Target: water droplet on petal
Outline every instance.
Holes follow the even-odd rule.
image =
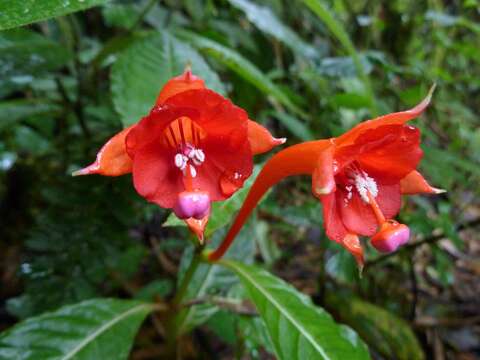
[[[234,193],[240,188],[241,188],[243,184],[242,175],[236,172],[234,173],[224,173],[220,179],[220,187],[222,192],[226,197],[230,196]]]

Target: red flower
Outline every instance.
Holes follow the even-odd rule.
[[[241,187],[252,171],[252,155],[268,151],[275,146],[284,143],[285,139],[275,139],[264,127],[249,119],[247,113],[219,94],[206,88],[203,80],[186,70],[184,74],[172,79],[163,87],[152,110],[136,124],[125,129],[109,140],[100,150],[94,163],[89,166],[74,173],[76,175],[99,174],[109,176],[117,176],[132,172],[134,187],[140,195],[164,208],[171,208],[179,218],[184,219],[192,230],[202,239],[204,228],[208,220],[211,202],[225,200]]]
[[[327,236],[347,248],[356,258],[360,265],[363,264],[363,251],[358,236],[373,236],[371,243],[378,250],[384,252],[392,252],[409,240],[409,228],[391,219],[399,213],[402,194],[431,193],[440,193],[442,190],[431,187],[416,169],[423,154],[420,145],[420,130],[405,123],[422,113],[430,101],[432,89],[427,98],[414,108],[403,112],[394,113],[361,123],[340,137],[304,143],[284,149],[269,160],[255,181],[246,200],[233,225],[220,248],[210,255],[210,260],[216,260],[221,257],[257,202],[269,188],[286,176],[304,174],[310,174],[312,178],[312,192],[322,202],[324,222]]]

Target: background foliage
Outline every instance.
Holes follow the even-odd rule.
[[[202,264],[187,293],[192,305],[180,312],[173,322],[181,329],[182,358],[255,359],[292,358],[290,344],[276,341],[259,317],[269,307],[262,292],[278,280],[279,301],[306,305],[304,315],[329,325],[330,318],[312,304],[326,308],[336,320],[353,328],[367,345],[373,358],[398,359],[473,359],[480,356],[480,335],[478,302],[480,265],[478,243],[480,160],[480,53],[480,4],[477,0],[370,1],[318,0],[226,0],[142,1],[61,0],[29,1],[6,0],[0,4],[0,272],[0,329],[6,329],[21,320],[85,300],[81,307],[96,314],[97,323],[75,323],[81,330],[69,344],[41,356],[93,358],[103,355],[82,342],[82,331],[109,329],[118,336],[133,337],[142,320],[148,315],[131,349],[132,360],[164,357],[168,335],[161,317],[145,302],[161,304],[171,298],[192,254],[187,230],[170,219],[168,212],[145,203],[132,188],[129,176],[119,178],[89,177],[72,179],[69,173],[89,163],[103,142],[124,126],[134,123],[148,110],[162,84],[189,64],[213,89],[229,97],[278,136],[287,136],[290,143],[338,135],[360,121],[380,114],[408,108],[422,99],[433,82],[438,84],[431,107],[415,124],[422,129],[425,155],[420,168],[430,182],[449,191],[440,197],[412,197],[405,199],[400,219],[411,226],[414,235],[410,245],[394,255],[382,256],[368,249],[366,267],[360,280],[352,257],[325,237],[321,222],[321,206],[310,194],[308,179],[296,178],[282,182],[263,203],[238,240],[230,256],[269,270],[312,298],[313,303],[265,271],[228,261],[240,278],[224,268]],[[216,210],[207,233],[213,242],[218,241],[244,196],[244,192]],[[14,357],[11,348],[22,338],[23,347],[40,339],[22,335],[30,323],[24,328],[14,328],[0,338],[0,359]],[[76,307],[41,316],[57,324],[42,333],[59,329],[57,321],[76,314]],[[296,348],[299,358],[315,358],[312,352],[319,349],[315,341]],[[251,285],[241,271],[250,271],[260,279],[256,287]],[[133,298],[138,300],[109,303],[104,297]],[[131,326],[119,330],[115,325],[125,317]],[[130,348],[117,349],[119,359],[126,357]]]

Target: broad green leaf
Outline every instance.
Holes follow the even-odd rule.
[[[336,324],[328,313],[313,304],[311,300],[288,284],[263,269],[237,262],[225,260],[221,263],[234,271],[240,278],[242,283],[266,324],[267,329],[279,359],[291,360],[300,359],[369,359],[369,353],[366,347],[356,334],[350,329],[344,326]]]
[[[254,2],[247,0],[228,0],[231,4],[245,13],[249,21],[251,22],[262,31],[281,41],[295,52],[307,58],[313,58],[317,56],[316,50],[297,35],[294,31],[284,24],[277,17],[268,7],[255,4]]]
[[[92,299],[73,305],[63,307],[56,311],[37,316],[21,322],[10,329],[0,334],[0,360],[38,360],[42,359],[61,360],[94,360],[103,359],[116,360],[127,359],[132,344],[139,327],[147,315],[154,309],[154,305],[133,301],[113,299]]]
[[[0,30],[17,27],[59,16],[86,9],[107,2],[107,0],[2,0],[0,3]]]
[[[66,64],[71,55],[64,47],[37,33],[24,29],[16,29],[0,33],[0,96],[3,96],[14,90],[30,85],[34,78],[45,74],[49,71],[54,70]]]
[[[266,76],[252,63],[237,52],[214,41],[185,30],[177,30],[175,35],[187,41],[206,54],[216,59],[228,67],[267,95],[272,97],[280,103],[284,105],[290,110],[302,116],[306,116],[304,112],[294,103],[282,89],[275,84]]]
[[[327,306],[337,313],[340,320],[353,328],[371,347],[375,349],[387,358],[402,360],[416,359],[420,360],[426,358],[419,343],[412,330],[406,322],[400,318],[382,308],[354,297],[349,294],[333,292],[329,292],[326,298]]]
[[[242,316],[238,318],[238,326],[239,330],[244,338],[245,346],[249,352],[253,355],[258,355],[253,359],[264,359],[258,353],[258,349],[262,348],[270,354],[274,354],[275,351],[268,333],[268,331],[264,321],[260,317]]]
[[[56,114],[61,110],[60,106],[54,103],[37,100],[19,99],[21,100],[11,100],[3,102],[0,102],[0,130],[5,129],[18,121],[29,118],[33,116],[43,115]]]
[[[206,82],[206,86],[220,93],[225,93],[224,87],[216,73],[212,71],[205,61],[194,49],[165,33],[156,33],[136,41],[121,54],[112,69],[111,80],[111,88],[114,105],[119,114],[124,125],[128,126],[138,121],[150,111],[162,87],[169,79],[182,73],[187,65],[191,65],[193,73],[203,78]]]
[[[325,25],[329,30],[337,39],[351,57],[353,60],[358,75],[362,80],[366,89],[369,100],[370,109],[373,117],[377,114],[376,104],[370,80],[368,77],[360,58],[347,32],[341,23],[335,19],[335,17],[329,9],[325,6],[323,1],[319,0],[303,0],[303,3],[309,7]]]

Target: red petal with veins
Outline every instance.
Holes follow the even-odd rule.
[[[356,139],[355,144],[347,146],[337,146],[335,158],[342,168],[354,161],[357,161],[362,169],[368,173],[373,178],[391,182],[397,182],[415,169],[423,156],[423,152],[420,147],[420,131],[412,126],[400,125],[387,125],[366,131]]]
[[[426,194],[439,194],[445,192],[445,190],[436,188],[431,186],[419,172],[415,170],[411,172],[405,177],[400,181],[401,191],[402,194],[409,194],[409,195],[425,193]]]
[[[343,146],[353,144],[358,136],[365,132],[365,131],[375,129],[381,126],[390,125],[395,125],[403,124],[417,117],[426,109],[430,102],[435,86],[432,86],[426,98],[413,108],[405,111],[387,114],[371,120],[368,120],[357,125],[352,129],[336,139],[337,144]]]
[[[376,230],[379,225],[372,209],[370,205],[363,201],[354,186],[349,200],[347,197],[347,193],[344,188],[337,188],[336,196],[342,219],[345,226],[350,232],[365,236],[370,236],[376,233]],[[388,185],[377,182],[378,195],[375,199],[386,219],[392,218],[399,212],[401,204],[401,197],[399,184]]]
[[[247,122],[248,118],[245,112],[220,95],[210,90],[201,89],[186,91],[169,98],[162,107],[153,109],[149,116],[142,119],[139,123],[128,135],[126,139],[126,145],[128,153],[133,159],[134,185],[138,192],[149,200],[158,204],[163,207],[170,208],[174,206],[176,197],[185,187],[182,180],[183,174],[174,164],[174,158],[177,150],[170,148],[162,140],[169,124],[179,118],[187,117],[203,130],[204,136],[196,146],[204,152],[205,160],[201,165],[196,167],[197,175],[192,180],[193,190],[207,191],[212,201],[224,200],[234,193],[224,193],[220,185],[222,180],[231,178],[237,186],[235,190],[242,186],[244,180],[250,176],[253,168],[252,156],[247,135]],[[166,183],[155,185],[160,182]]]
[[[181,75],[173,78],[168,81],[164,86],[158,96],[156,101],[156,105],[161,105],[169,98],[179,93],[190,90],[199,89],[204,89],[205,85],[203,79],[192,74],[191,70],[188,69]]]
[[[205,161],[198,169],[198,175],[193,181],[194,186],[205,191],[209,191],[212,201],[224,200],[233,194],[251,174],[253,168],[252,153],[248,140],[248,118],[246,112],[232,104],[229,100],[210,90],[205,89],[188,91],[174,96],[166,101],[166,106],[184,106],[188,105],[198,111],[198,117],[194,122],[205,131],[206,136],[198,146],[205,152]],[[221,182],[227,182],[231,184],[229,191],[222,190]]]
[[[172,121],[182,117],[187,117],[195,121],[198,120],[199,112],[195,109],[184,107],[157,107],[152,110],[149,115],[143,118],[128,134],[125,139],[126,149],[131,158],[134,159],[137,152],[145,146],[153,142],[160,142],[164,134],[164,131]]]
[[[222,96],[211,90],[207,89],[200,89],[198,90],[191,90],[180,93],[166,100],[165,105],[173,107],[187,107],[193,109],[199,113],[199,117],[195,120],[196,124],[205,130],[210,137],[225,137],[238,136],[240,133],[242,138],[247,138],[247,126],[248,116],[244,110],[236,106],[230,101]]]
[[[268,151],[277,146],[285,143],[286,139],[284,138],[274,138],[271,134],[266,128],[252,120],[248,120],[248,138],[253,155],[260,154]]]
[[[363,169],[371,176],[375,178],[389,179],[391,181],[396,182],[403,178],[417,167],[423,155],[423,151],[420,147],[420,131],[416,128],[409,126],[391,126],[381,127],[371,132],[387,132],[383,139],[387,140],[380,146],[370,146],[371,150],[365,149],[357,159]],[[368,135],[366,132],[364,139],[362,136],[358,138],[358,143],[363,139],[368,142]]]

